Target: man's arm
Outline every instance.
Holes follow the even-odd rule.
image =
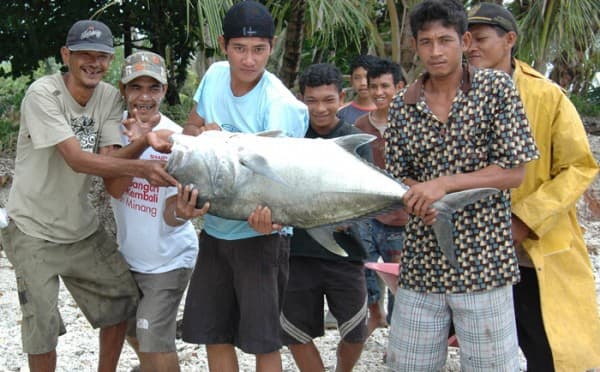
[[[147,179],[152,185],[159,186],[165,186],[176,185],[176,180],[165,171],[164,167],[165,163],[160,161],[150,160],[142,160],[132,159],[138,157],[148,146],[148,141],[145,137],[125,147],[110,152],[110,156],[105,154],[96,154],[82,150],[79,141],[74,137],[70,137],[56,145],[58,150],[64,158],[66,162],[75,172],[96,175],[104,178],[125,177],[139,177]]]
[[[210,123],[206,124],[205,120],[197,112],[197,102],[190,112],[187,120],[183,130],[183,134],[194,136],[196,136],[207,130],[221,130],[220,126],[215,123]]]
[[[512,168],[503,168],[497,165],[493,164],[480,170],[472,172],[439,177],[429,181],[419,183],[411,179],[405,179],[404,181],[410,188],[403,198],[407,211],[420,217],[425,217],[429,212],[432,203],[440,199],[448,193],[470,189],[479,188],[489,188],[506,189],[518,187],[522,181],[525,175],[525,167],[522,165]]]

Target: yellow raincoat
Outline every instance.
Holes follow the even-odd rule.
[[[540,159],[527,163],[525,180],[512,194],[512,211],[538,236],[539,240],[526,239],[522,244],[534,264],[539,284],[542,315],[548,340],[551,348],[556,371],[581,371],[600,366],[600,322],[593,273],[589,257],[576,216],[576,202],[595,178],[598,166],[590,150],[585,131],[576,109],[559,88],[525,63],[516,60],[514,78],[541,155]]]

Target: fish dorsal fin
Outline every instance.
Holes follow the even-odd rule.
[[[243,148],[238,149],[239,163],[248,168],[254,172],[267,178],[284,185],[287,185],[285,181],[275,173],[269,165],[267,160],[263,157],[255,153],[249,152]]]
[[[267,131],[266,131],[255,133],[256,136],[267,137],[274,137],[272,138],[279,137],[285,137],[285,134],[280,130],[269,130]]]
[[[361,146],[369,143],[373,141],[376,137],[372,135],[364,133],[358,134],[353,134],[337,137],[330,140],[334,141],[338,145],[343,148],[347,151],[353,154],[357,154],[356,153],[357,148]]]

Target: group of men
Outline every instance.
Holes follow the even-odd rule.
[[[331,138],[365,131],[377,138],[357,154],[409,186],[402,209],[342,227],[348,258],[327,252],[304,231],[277,224],[267,206],[257,206],[246,221],[227,220],[210,214],[210,201],[196,209],[198,190],[180,184],[165,171],[169,135],[182,129],[158,111],[167,88],[166,65],[161,56],[144,50],[126,57],[118,90],[101,81],[114,57],[112,33],[102,22],[87,20],[74,23],[60,54],[69,71],[40,78],[30,86],[23,100],[14,182],[8,202],[9,226],[2,230],[2,245],[15,270],[22,313],[22,340],[31,371],[55,371],[57,336],[66,332],[57,305],[59,276],[92,326],[100,328],[99,371],[115,371],[125,336],[138,354],[142,371],[179,371],[175,342],[175,316],[187,284],[182,340],[205,345],[211,371],[238,371],[235,347],[256,356],[256,371],[281,371],[280,346],[287,345],[301,371],[317,371],[326,369],[313,340],[323,334],[324,295],[340,331],[336,371],[351,371],[359,359],[365,340],[375,327],[386,324],[373,274],[365,276],[362,263],[367,257],[400,263],[401,270],[390,323],[387,363],[393,371],[433,371],[441,369],[446,359],[447,340],[452,324],[459,340],[462,369],[472,371],[519,371],[518,347],[524,351],[530,371],[577,371],[600,366],[600,325],[590,262],[575,215],[575,202],[598,173],[579,116],[562,91],[513,55],[518,32],[513,16],[500,5],[482,3],[468,13],[456,0],[424,0],[410,11],[412,43],[426,71],[406,88],[399,65],[386,60],[373,60],[352,70],[366,76],[367,88],[357,88],[356,103],[340,110],[344,99],[341,71],[331,64],[314,64],[301,73],[299,101],[266,67],[276,41],[274,21],[265,6],[251,0],[235,4],[226,14],[219,43],[227,61],[214,63],[206,72],[194,96],[195,103],[182,132],[194,136],[208,130],[254,133],[276,129],[291,137]],[[475,188],[496,188],[500,191],[452,213],[452,235],[456,265],[439,248],[431,226],[442,216],[433,203],[447,194]],[[87,199],[91,175],[101,176],[111,197],[118,230],[116,243],[106,235]],[[198,238],[189,220],[204,215],[204,228]]]

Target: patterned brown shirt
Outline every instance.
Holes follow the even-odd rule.
[[[509,75],[502,72],[464,66],[463,80],[454,100],[446,123],[442,123],[428,107],[424,99],[424,81],[428,78],[427,73],[396,96],[391,104],[389,115],[389,129],[385,132],[386,146],[387,170],[400,180],[408,178],[423,182],[445,175],[473,172],[494,164],[504,168],[516,167],[539,156],[518,94]],[[401,260],[400,287],[421,292],[442,293],[460,293],[484,290],[516,283],[519,279],[518,265],[512,243],[511,231],[510,190],[504,190],[454,212],[452,216],[454,229],[453,234],[459,265],[458,270],[450,266],[437,244],[431,227],[425,225],[420,217],[412,216],[406,228],[406,238]]]

